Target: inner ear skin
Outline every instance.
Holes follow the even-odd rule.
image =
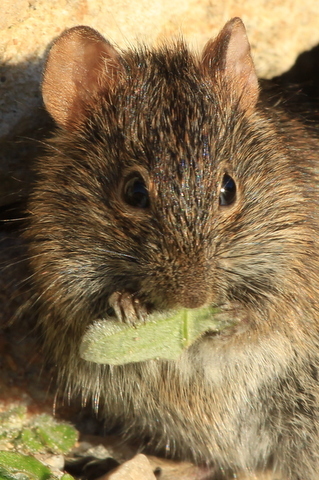
[[[42,86],[43,98],[46,108],[58,125],[70,131],[78,127],[84,119],[86,105],[102,91],[107,95],[107,90],[111,89],[123,67],[118,53],[111,44],[104,39],[98,32],[89,27],[79,26],[66,31],[57,39],[50,51],[45,68]]]

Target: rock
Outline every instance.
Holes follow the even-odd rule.
[[[157,480],[153,472],[151,465],[146,456],[142,454],[138,454],[130,460],[124,463],[111,472],[105,476],[99,478],[99,480]]]

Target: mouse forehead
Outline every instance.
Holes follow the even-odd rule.
[[[163,62],[157,56],[147,63],[140,62],[137,67],[130,69],[131,74],[124,86],[120,96],[119,119],[119,125],[123,130],[123,135],[127,151],[132,150],[132,157],[140,158],[147,162],[150,170],[160,176],[165,166],[167,174],[176,175],[180,179],[189,177],[190,171],[192,180],[201,177],[205,169],[210,171],[213,167],[212,163],[216,155],[212,155],[223,134],[225,122],[220,113],[225,110],[217,100],[209,85],[205,84],[204,78],[193,59],[181,57],[175,53],[172,57],[164,56]]]
[[[185,54],[185,58],[175,53],[168,55],[160,55],[156,52],[148,59],[130,68],[130,74],[124,82],[123,89],[120,96],[124,104],[120,106],[122,112],[129,112],[128,123],[134,124],[134,116],[142,125],[168,133],[177,132],[181,135],[185,130],[200,128],[206,117],[212,115],[210,108],[215,101],[213,93],[205,84],[204,78],[197,67],[194,59]]]

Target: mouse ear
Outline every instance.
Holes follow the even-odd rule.
[[[78,26],[65,31],[54,43],[49,53],[44,72],[42,87],[43,100],[46,108],[57,124],[69,130],[73,130],[83,121],[87,109],[99,93],[103,92],[107,94],[115,83],[122,69],[122,65],[120,61],[120,56],[111,44],[104,39],[98,32],[89,27],[83,26]]]
[[[245,111],[253,109],[258,99],[259,90],[258,81],[250,51],[250,45],[248,41],[244,25],[240,18],[235,17],[226,24],[216,39],[208,42],[203,52],[202,59],[202,63],[205,73],[216,78],[220,74],[222,82],[230,89],[231,94],[238,103],[240,108]]]

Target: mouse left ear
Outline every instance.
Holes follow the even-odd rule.
[[[216,39],[209,41],[204,50],[202,56],[202,66],[205,73],[215,78],[219,77],[228,90],[232,99],[237,102],[241,110],[246,111],[253,109],[257,103],[259,92],[258,80],[251,55],[249,43],[244,25],[240,18],[235,17],[226,24]]]
[[[94,101],[100,93],[106,95],[117,81],[123,67],[118,53],[113,46],[92,28],[84,26],[78,26],[65,31],[54,43],[49,53],[44,71],[42,87],[43,100],[46,108],[58,125],[70,131],[74,130],[84,119],[90,106],[94,106]]]

